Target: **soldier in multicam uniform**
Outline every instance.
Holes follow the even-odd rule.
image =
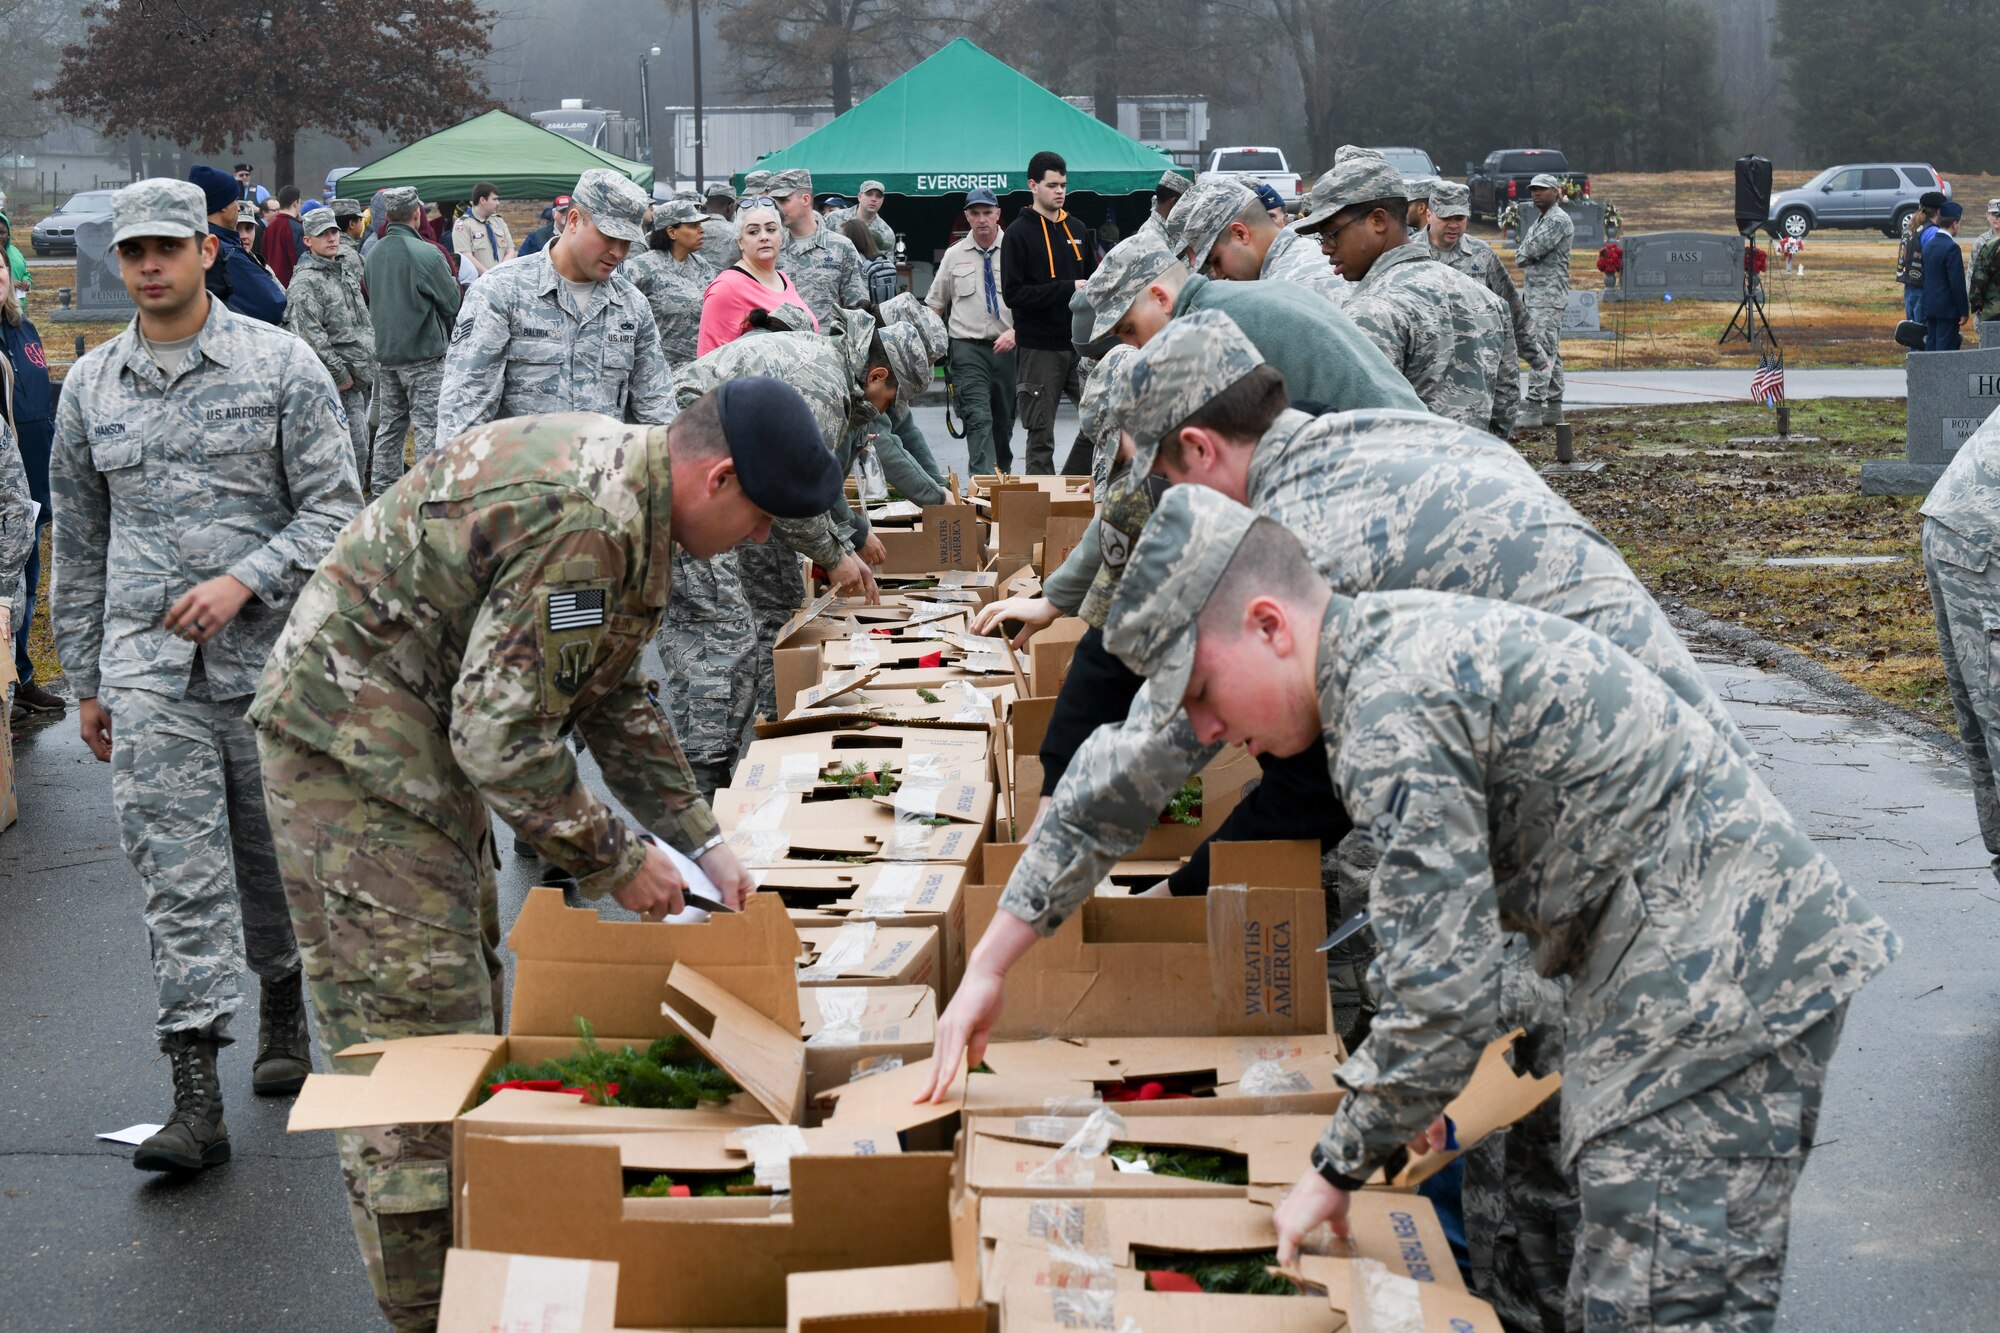
[[[1381,857],[1369,894],[1382,939],[1383,1004],[1368,1039],[1338,1073],[1347,1093],[1304,1173],[1275,1213],[1280,1263],[1294,1262],[1305,1232],[1344,1217],[1352,1191],[1436,1118],[1467,1081],[1499,1015],[1502,921],[1528,934],[1542,975],[1572,981],[1565,1017],[1563,1148],[1581,1183],[1582,1230],[1568,1293],[1568,1328],[1586,1333],[1662,1326],[1768,1330],[1776,1322],[1792,1193],[1814,1141],[1821,1095],[1848,1001],[1900,946],[1721,734],[1614,643],[1580,625],[1530,608],[1435,592],[1341,594],[1325,582],[1295,534],[1216,493],[1179,486],[1167,492],[1127,566],[1106,629],[1110,648],[1148,680],[1149,715],[1214,743],[1229,739],[1288,754],[1325,735],[1334,784]]]
[[[1531,194],[1534,212],[1524,211],[1515,255],[1524,272],[1525,300],[1534,330],[1537,350],[1542,358],[1539,368],[1531,375],[1520,425],[1552,425],[1560,423],[1565,384],[1561,359],[1560,330],[1570,288],[1570,265],[1574,223],[1561,203],[1561,183],[1555,176],[1545,173],[1531,179]]]
[[[141,879],[159,1002],[157,1037],[171,1061],[176,1105],[165,1126],[139,1146],[133,1162],[144,1170],[195,1170],[230,1157],[215,1059],[236,1010],[245,953],[260,979],[260,1035],[252,1088],[263,1095],[296,1092],[310,1068],[296,943],[280,887],[247,709],[255,674],[269,655],[292,599],[361,504],[345,419],[329,375],[299,338],[227,310],[204,290],[203,273],[214,257],[200,188],[184,182],[150,178],[113,195],[113,250],[138,312],[131,326],[72,367],[58,409],[51,475],[55,512],[52,617],[59,653],[79,700],[82,737],[99,761],[109,761],[121,841]]]
[[[529,417],[478,427],[441,446],[337,541],[277,643],[253,707],[280,867],[306,964],[322,1046],[333,1052],[364,1041],[497,1029],[503,990],[491,825],[493,812],[576,878],[580,892],[655,919],[682,909],[684,884],[670,862],[584,785],[563,734],[584,735],[610,789],[639,822],[695,861],[735,906],[753,885],[723,840],[639,667],[671,591],[671,552],[709,556],[770,525],[773,516],[819,513],[839,491],[839,478],[796,394],[770,380],[744,379],[686,409],[672,426],[628,425],[593,413]],[[451,1225],[450,1124],[405,1124],[341,1132],[338,1143],[356,1237],[383,1313],[398,1328],[433,1328]]]
[[[1969,306],[1975,323],[1988,322],[2000,317],[2000,274],[1994,271],[1992,261],[2000,244],[2000,198],[1991,198],[1987,210],[1988,229],[1976,239],[1966,266]]]
[[[868,300],[868,290],[862,274],[862,262],[854,244],[826,225],[813,208],[811,174],[804,169],[789,169],[773,174],[766,193],[777,205],[787,231],[777,265],[789,277],[824,329],[832,327],[837,309],[862,307]]]
[[[1543,364],[1543,352],[1535,337],[1527,307],[1507,268],[1487,242],[1466,233],[1470,213],[1469,190],[1463,183],[1438,181],[1431,186],[1428,223],[1423,236],[1432,258],[1449,266],[1482,284],[1506,304],[1514,333],[1517,354],[1538,370]]]
[[[703,213],[697,204],[681,201],[658,205],[654,211],[654,246],[631,256],[619,272],[648,299],[659,334],[661,351],[670,372],[695,359],[704,293],[717,272],[701,254]]]
[[[822,218],[822,225],[837,234],[848,221],[858,220],[862,223],[882,254],[893,257],[895,253],[896,233],[879,214],[886,190],[882,182],[870,179],[862,181],[857,191],[857,204],[831,210]]]
[[[741,255],[736,242],[737,233],[734,217],[738,196],[726,180],[708,184],[703,197],[704,215],[702,221],[703,235],[701,255],[717,272],[735,263]]]
[[[595,167],[579,177],[562,233],[540,252],[498,267],[468,290],[446,356],[438,409],[437,444],[494,419],[562,411],[597,411],[621,420],[666,425],[674,414],[672,387],[648,300],[617,270],[632,244],[643,241],[642,220],[649,202],[644,192],[621,173]]]
[[[356,276],[345,263],[335,212],[322,208],[306,215],[303,225],[308,252],[300,259],[288,291],[285,327],[303,339],[318,357],[336,386],[347,418],[358,479],[368,474],[370,446],[368,399],[376,378],[374,329]]]
[[[1344,310],[1404,374],[1431,412],[1505,438],[1513,429],[1519,395],[1517,356],[1511,322],[1504,303],[1475,281],[1431,259],[1427,244],[1408,236],[1406,186],[1399,171],[1378,153],[1344,150],[1336,166],[1314,183],[1296,230],[1320,237],[1320,245],[1354,287]]]
[[[404,474],[406,437],[413,437],[415,454],[421,458],[435,443],[439,397],[448,342],[461,307],[460,288],[442,253],[415,231],[425,208],[413,187],[395,187],[383,193],[387,229],[366,252],[366,271],[379,370],[375,428],[368,476],[361,479],[372,495],[381,496]]]
[[[703,791],[726,785],[759,715],[778,716],[771,655],[777,630],[804,600],[797,555],[804,554],[824,569],[835,586],[876,596],[869,561],[884,557],[879,542],[863,540],[838,496],[825,514],[775,524],[772,538],[747,541],[712,558],[675,557],[675,590],[660,635],[665,703]],[[873,319],[854,310],[831,336],[805,330],[753,331],[683,367],[675,377],[675,397],[683,406],[743,375],[781,379],[805,399],[828,455],[838,455],[852,430],[873,421],[894,401],[895,385]]]
[[[1511,449],[1489,435],[1417,412],[1376,409],[1314,417],[1287,408],[1286,384],[1225,314],[1203,312],[1169,322],[1124,368],[1121,423],[1139,446],[1134,468],[1221,490],[1300,533],[1319,570],[1345,593],[1395,588],[1440,588],[1506,600],[1569,616],[1603,633],[1655,671],[1736,749],[1749,749],[1678,636],[1617,552]],[[1135,846],[1177,789],[1215,754],[1181,721],[1157,727],[1141,698],[1126,721],[1101,727],[1080,747],[1007,886],[995,927],[973,953],[966,980],[939,1024],[939,1068],[949,1068],[965,1041],[991,1025],[985,1006],[997,1003],[1001,973],[1031,942],[1070,915],[1115,860]],[[1514,1184],[1532,1166],[1533,1180],[1562,1175],[1558,1145],[1530,1124],[1508,1150],[1508,1196],[1542,1287],[1521,1302],[1558,1306],[1562,1271],[1540,1260],[1565,1254],[1574,1205],[1540,1187]],[[1519,989],[1533,1041],[1516,1056],[1534,1062],[1561,1058],[1560,1028],[1534,988]],[[1161,438],[1185,423],[1171,446]]]
[[[1203,183],[1190,197],[1180,237],[1184,261],[1193,272],[1218,280],[1252,281],[1261,279],[1295,283],[1343,307],[1354,289],[1315,244],[1274,221],[1263,199],[1238,179],[1225,177]]]
[[[1933,605],[1940,650],[1970,776],[1980,831],[1996,875],[2000,875],[2000,796],[1996,796],[1994,769],[1996,746],[2000,746],[2000,678],[1991,670],[1992,624],[2000,612],[2000,419],[1992,417],[1961,446],[1921,506],[1923,563]]]

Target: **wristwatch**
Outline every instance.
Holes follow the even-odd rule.
[[[686,854],[691,861],[697,861],[710,851],[726,843],[726,836],[719,830],[703,843]]]
[[[1363,1188],[1365,1181],[1342,1174],[1326,1153],[1321,1145],[1315,1144],[1310,1157],[1310,1166],[1329,1184],[1348,1193],[1357,1192]]]

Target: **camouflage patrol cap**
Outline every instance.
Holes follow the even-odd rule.
[[[1459,182],[1441,181],[1431,190],[1430,205],[1433,216],[1441,218],[1470,217],[1469,188]]]
[[[1149,232],[1140,231],[1111,250],[1082,289],[1095,313],[1091,336],[1093,341],[1106,335],[1123,317],[1146,287],[1174,264],[1175,260],[1158,238]]]
[[[129,239],[147,237],[197,238],[209,235],[207,199],[202,188],[190,182],[163,178],[149,178],[120,188],[112,195],[114,230],[109,246],[115,246]]]
[[[1203,311],[1171,320],[1159,334],[1122,366],[1118,390],[1121,425],[1134,437],[1137,452],[1132,466],[1142,474],[1152,471],[1161,438],[1222,392],[1265,362],[1263,356],[1232,318],[1219,311]]]
[[[815,332],[814,316],[808,308],[790,301],[786,301],[763,312],[765,329],[774,332]]]
[[[676,199],[654,207],[654,225],[657,230],[679,225],[699,225],[709,216],[697,201]]]
[[[330,206],[336,218],[357,218],[363,216],[365,209],[362,203],[356,199],[336,196],[331,202]]]
[[[762,195],[766,194],[774,173],[765,169],[749,171],[745,177],[743,197]]]
[[[1190,217],[1195,191],[1219,179],[1210,173],[1201,177],[1195,186],[1176,201],[1162,225],[1165,247],[1172,257],[1179,259],[1185,250],[1185,231]]]
[[[609,238],[634,243],[644,242],[643,218],[651,202],[645,191],[623,174],[608,168],[593,168],[583,173],[571,193],[572,207],[581,209],[598,231]]]
[[[1098,454],[1099,465],[1093,467],[1093,480],[1100,495],[1109,476],[1110,464],[1104,460],[1116,453],[1116,439],[1120,428],[1119,414],[1122,407],[1122,368],[1137,350],[1121,342],[1108,349],[1092,371],[1084,386],[1078,405],[1080,432],[1084,438],[1100,443]],[[1100,444],[1108,434],[1113,444],[1108,454]]]
[[[1158,502],[1171,484],[1157,475],[1141,475],[1128,470],[1107,486],[1098,516],[1099,568],[1076,613],[1092,627],[1102,630],[1131,554]]]
[[[1434,175],[1415,177],[1406,183],[1410,199],[1427,203],[1433,200],[1437,188],[1444,183],[1441,178]]]
[[[1318,231],[1341,210],[1356,204],[1384,199],[1408,199],[1410,191],[1399,172],[1382,156],[1369,150],[1344,146],[1336,156],[1336,165],[1317,180],[1306,196],[1303,216],[1291,226],[1302,234]]]
[[[1227,226],[1238,219],[1247,208],[1259,202],[1256,192],[1237,179],[1229,178],[1200,185],[1182,201],[1188,210],[1180,235],[1180,241],[1190,267],[1199,273],[1204,269],[1211,249]]]
[[[339,229],[339,220],[330,208],[323,207],[306,213],[302,219],[301,226],[303,234],[308,237]]]
[[[906,291],[878,306],[882,321],[877,330],[897,381],[899,403],[909,406],[931,385],[934,365],[947,354],[949,343],[945,328],[935,313]]]
[[[722,198],[733,202],[737,197],[736,190],[726,181],[719,181],[708,184],[702,196],[706,199]]]
[[[794,168],[775,172],[770,178],[766,193],[774,199],[781,199],[802,191],[810,194],[812,187],[811,173],[807,170]]]
[[[1168,190],[1178,195],[1186,195],[1195,187],[1186,175],[1170,170],[1163,172],[1157,188]]]
[[[1530,180],[1530,189],[1544,188],[1558,190],[1562,188],[1561,182],[1558,177],[1551,173],[1538,173]]]
[[[417,190],[413,187],[402,186],[388,189],[383,192],[383,204],[385,216],[392,220],[396,220],[406,217],[411,210],[417,207],[421,203]]]
[[[259,211],[255,202],[250,200],[241,200],[237,206],[237,222],[239,226],[243,223],[248,222],[254,224],[259,220]]]
[[[1156,723],[1165,723],[1182,708],[1195,654],[1198,618],[1258,516],[1255,512],[1207,486],[1170,486],[1161,497],[1128,559],[1105,621],[1104,646],[1149,683],[1151,712]]]

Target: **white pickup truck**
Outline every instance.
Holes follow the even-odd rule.
[[[1207,172],[1233,174],[1252,184],[1261,182],[1270,184],[1288,204],[1297,203],[1302,193],[1301,177],[1290,169],[1283,153],[1279,148],[1267,146],[1236,146],[1214,149],[1208,163]]]

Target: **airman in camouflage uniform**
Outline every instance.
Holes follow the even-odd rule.
[[[1560,422],[1565,384],[1561,359],[1560,328],[1570,289],[1570,266],[1574,224],[1561,203],[1560,181],[1552,175],[1540,174],[1531,181],[1532,208],[1522,211],[1522,226],[1515,253],[1524,273],[1525,300],[1535,332],[1535,340],[1542,362],[1530,379],[1520,425],[1552,425]]]
[[[778,716],[771,655],[777,630],[804,601],[799,554],[830,571],[853,557],[858,543],[844,500],[836,499],[825,516],[775,524],[771,539],[746,542],[707,561],[676,555],[674,592],[660,636],[666,706],[704,791],[726,784],[759,716]],[[875,324],[865,313],[854,311],[832,336],[805,331],[751,332],[686,365],[675,376],[674,393],[682,407],[717,387],[741,376],[761,375],[780,379],[804,397],[828,452],[837,456],[852,429],[880,419],[862,390]]]
[[[598,411],[615,418],[657,424],[672,421],[671,380],[661,353],[660,337],[646,297],[615,270],[631,244],[643,241],[641,222],[648,203],[645,193],[620,173],[597,167],[584,173],[575,187],[565,230],[540,252],[500,266],[467,290],[444,362],[436,438],[439,445],[473,427],[495,419],[561,411]],[[595,284],[580,304],[554,261],[569,247],[566,257]]]
[[[732,217],[709,209],[708,205],[726,209],[733,214],[737,201],[735,190],[726,182],[709,183],[704,195],[703,238],[701,256],[717,273],[735,263],[740,257],[737,224]]]
[[[1397,367],[1433,413],[1505,437],[1512,432],[1519,394],[1514,337],[1506,306],[1482,285],[1431,259],[1426,243],[1409,238],[1406,222],[1406,186],[1399,171],[1378,154],[1360,150],[1344,153],[1341,161],[1314,184],[1297,230],[1323,235],[1322,248],[1337,256],[1353,288],[1345,312]]]
[[[768,523],[770,509],[822,508],[840,484],[832,464],[795,444],[804,406],[747,441],[735,426],[733,396],[770,381],[743,381],[667,426],[628,425],[593,413],[529,417],[478,427],[441,446],[340,536],[279,639],[253,707],[278,852],[325,1048],[429,1034],[497,1031],[503,991],[491,811],[576,878],[579,892],[649,914],[678,909],[678,886],[663,856],[584,785],[563,735],[572,728],[586,739],[609,787],[639,822],[694,859],[732,896],[746,883],[638,666],[670,595],[673,551],[705,555]],[[353,1224],[382,1311],[397,1328],[434,1327],[451,1216],[449,1124],[345,1130],[338,1139]]]
[[[1193,183],[1183,174],[1170,170],[1163,173],[1153,193],[1153,207],[1149,209],[1145,220],[1134,234],[1149,233],[1164,244],[1168,241],[1166,222],[1173,208],[1194,188]]]
[[[55,509],[52,617],[59,653],[78,698],[85,742],[112,767],[113,801],[122,844],[140,877],[159,1002],[156,1033],[173,1063],[177,1107],[165,1127],[139,1147],[134,1163],[149,1169],[195,1169],[229,1158],[214,1060],[241,999],[238,979],[246,956],[261,980],[260,1047],[254,1085],[260,1092],[295,1092],[309,1069],[297,949],[281,892],[246,706],[293,598],[362,502],[341,404],[326,371],[297,337],[227,310],[203,290],[199,248],[208,234],[202,191],[185,182],[148,179],[113,195],[114,245],[121,268],[167,291],[144,296],[128,275],[140,313],[128,328],[72,367],[58,409],[50,480]],[[207,313],[173,367],[162,369],[145,331],[181,326],[205,307]]]
[[[329,259],[309,249],[299,260],[288,291],[284,327],[303,339],[319,358],[337,388],[348,422],[358,478],[368,473],[370,441],[368,399],[377,376],[374,330],[356,273],[338,252]],[[335,216],[330,209],[318,209],[307,215],[303,224],[309,247],[317,236],[338,232]]]
[[[1970,775],[1981,834],[1996,874],[2000,876],[2000,796],[1995,796],[1995,749],[2000,746],[2000,677],[1993,672],[1992,624],[2000,612],[2000,417],[1990,417],[1958,450],[1921,507],[1923,560],[1934,611],[1940,649]]]
[[[707,286],[718,273],[698,250],[678,262],[670,250],[649,249],[631,256],[619,272],[648,299],[659,334],[662,353],[670,372],[695,359],[703,301]],[[680,225],[701,225],[705,216],[693,203],[674,202],[656,207],[654,225],[656,232]]]
[[[1439,181],[1431,187],[1430,220],[1424,235],[1431,257],[1480,283],[1506,303],[1518,354],[1533,366],[1541,365],[1543,353],[1533,334],[1532,324],[1525,302],[1504,263],[1488,243],[1465,232],[1462,223],[1455,226],[1453,222],[1470,218],[1469,191],[1463,183]],[[1457,240],[1447,246],[1442,241],[1452,230],[1458,232]]]
[[[804,169],[790,169],[773,174],[767,193],[779,206],[787,231],[777,262],[824,328],[830,327],[839,308],[859,308],[869,299],[860,256],[852,243],[824,223],[811,209],[811,175]]]
[[[863,219],[859,204],[831,210],[823,217],[823,225],[838,233],[848,221],[861,220],[881,254],[894,258],[896,238],[894,230],[880,215],[878,202],[876,215]],[[856,192],[858,199],[872,190],[879,194],[887,193],[882,182],[870,179],[862,182]]]
[[[1294,283],[1327,298],[1337,306],[1344,306],[1355,288],[1332,265],[1317,245],[1274,222],[1260,197],[1237,178],[1223,177],[1203,182],[1189,197],[1180,240],[1190,269],[1213,279],[1248,281],[1261,279]]]
[[[1531,608],[1436,592],[1340,594],[1319,579],[1297,537],[1222,495],[1184,486],[1168,491],[1127,565],[1107,626],[1106,645],[1147,680],[1148,712],[1156,724],[1188,725],[1209,740],[1252,733],[1282,749],[1324,734],[1334,786],[1382,856],[1368,895],[1380,938],[1383,1002],[1368,1039],[1338,1072],[1347,1092],[1303,1176],[1276,1215],[1281,1263],[1293,1258],[1303,1231],[1344,1211],[1348,1194],[1423,1129],[1464,1086],[1499,1016],[1502,921],[1522,927],[1543,976],[1570,980],[1563,1099],[1563,1147],[1581,1182],[1582,1230],[1569,1290],[1569,1328],[1589,1332],[1667,1326],[1763,1330],[1776,1322],[1791,1194],[1813,1142],[1820,1096],[1847,1001],[1900,947],[1722,735],[1643,666],[1590,629]],[[1255,672],[1267,697],[1244,699],[1242,681]],[[1265,632],[1240,632],[1252,614]]]

